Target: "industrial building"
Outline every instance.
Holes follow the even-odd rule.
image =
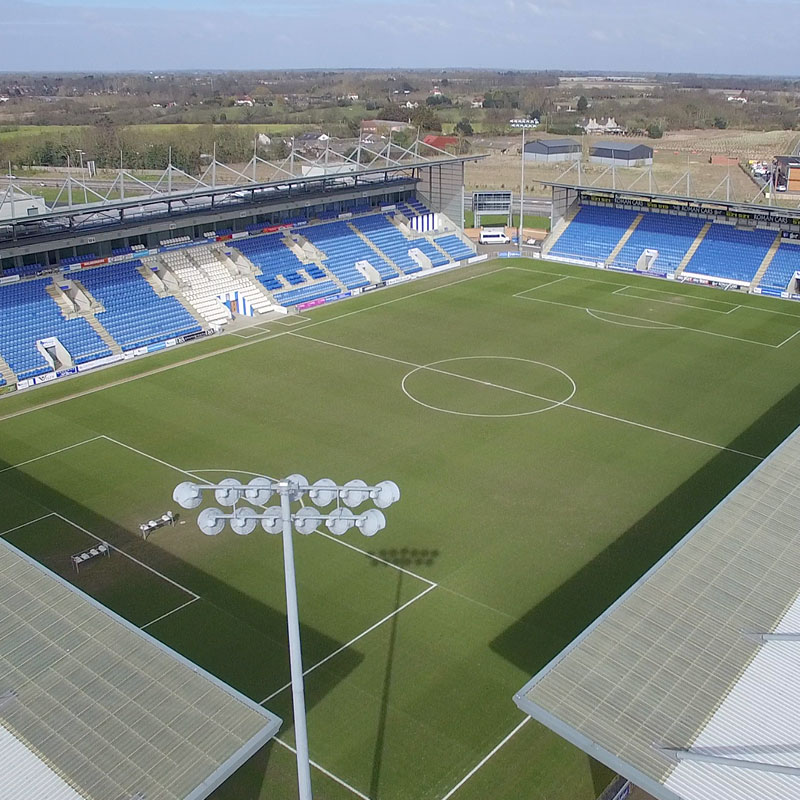
[[[582,153],[581,143],[571,138],[561,138],[557,139],[540,139],[525,144],[525,162],[541,162],[550,163],[570,161],[580,161]]]
[[[590,162],[621,167],[631,167],[653,165],[653,148],[640,143],[615,141],[602,141],[594,144],[590,150]]]
[[[775,185],[779,187],[784,186],[789,192],[800,192],[800,155],[791,155],[787,156],[778,156],[774,159],[775,169]]]

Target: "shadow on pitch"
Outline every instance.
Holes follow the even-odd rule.
[[[153,568],[197,592],[201,598],[151,627],[147,632],[257,702],[289,680],[286,616],[283,608],[273,608],[159,547],[151,538],[146,542],[130,531],[20,470],[11,469],[0,476],[0,491],[7,514],[14,505],[15,513],[36,503],[47,509],[54,509],[125,552],[140,558]],[[72,568],[69,554],[74,551],[74,538],[60,543],[57,536],[24,537],[25,527],[6,536],[10,543],[29,554],[88,594],[94,595],[93,588],[102,587],[102,603],[126,618],[126,588],[122,580],[113,585],[115,554],[109,561],[91,564],[77,575]],[[364,658],[356,649],[349,648],[336,655],[336,674],[328,671],[315,682],[315,692],[309,699],[309,708],[349,674]],[[301,625],[305,662],[310,665],[345,645],[309,625]],[[290,705],[277,696],[267,707],[283,718],[282,734],[292,728]],[[258,770],[263,755],[256,757],[248,769]],[[239,800],[251,800],[250,795],[239,794]],[[281,559],[279,542],[274,557]],[[0,470],[10,465],[0,459]],[[103,567],[112,571],[103,576]]]
[[[370,779],[370,788],[367,794],[374,800],[378,800],[380,793],[380,778],[382,769],[392,680],[392,676],[400,614],[395,614],[389,624],[389,637],[379,711],[379,716],[373,753],[373,761]],[[434,565],[439,555],[439,550],[419,548],[390,548],[371,552],[369,554],[397,567],[410,570],[420,567],[429,567]],[[393,611],[400,609],[404,581],[416,579],[399,570],[393,570],[396,574],[396,585]],[[374,558],[369,561],[375,568],[392,569]]]
[[[721,450],[717,455],[626,531],[613,543],[547,597],[532,608],[490,642],[492,649],[528,675],[536,674],[602,613],[690,530],[761,462]],[[727,446],[742,451],[766,456],[799,425],[800,387],[796,387]]]

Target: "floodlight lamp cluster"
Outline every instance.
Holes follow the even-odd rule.
[[[385,527],[386,521],[381,509],[387,508],[400,499],[400,490],[393,481],[383,481],[371,487],[359,478],[339,486],[332,479],[322,478],[311,485],[303,475],[293,474],[280,481],[258,476],[245,484],[234,478],[225,478],[217,484],[201,484],[187,481],[178,485],[173,492],[173,498],[182,508],[193,509],[201,505],[204,492],[214,492],[215,499],[220,505],[233,508],[229,514],[216,507],[205,508],[198,514],[197,523],[202,532],[211,536],[221,533],[227,522],[236,534],[247,535],[253,532],[259,524],[269,534],[281,534],[288,522],[299,534],[308,535],[318,530],[322,522],[333,535],[340,536],[355,526],[364,536],[372,537]],[[307,496],[316,506],[325,507],[336,503],[336,507],[325,514],[313,506],[304,506],[295,512],[287,511],[288,505],[283,501],[300,502]],[[352,509],[362,505],[369,500],[376,506],[356,514]],[[281,505],[266,507],[275,494],[282,499]],[[251,505],[238,505],[244,500]]]
[[[537,127],[537,123],[531,119],[519,118],[517,119],[511,119],[509,122],[509,126],[517,128],[533,128]]]

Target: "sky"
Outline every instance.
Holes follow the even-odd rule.
[[[791,75],[800,74],[795,35],[800,26],[800,0],[41,0],[0,0],[0,71],[160,71],[190,69],[397,68],[476,68],[683,72]]]

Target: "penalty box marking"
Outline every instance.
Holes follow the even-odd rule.
[[[608,311],[576,304],[566,303],[528,296],[530,292],[535,291],[542,286],[536,286],[513,295],[514,298],[579,310],[585,312],[610,315],[642,322],[650,323],[654,329],[660,329],[670,328],[674,330],[688,331],[710,336],[732,340],[773,349],[777,349],[781,347],[800,333],[800,329],[778,344],[773,344],[717,332],[704,330],[682,325],[674,324],[648,318]],[[603,281],[592,281],[598,283],[607,283]],[[580,281],[586,279],[578,278],[573,278]]]
[[[189,600],[139,627],[144,629],[151,625],[184,608],[200,599],[199,595],[176,581],[170,578],[144,562],[131,555],[121,548],[100,537],[58,512],[51,511],[45,514],[1,532],[0,536],[4,536],[15,531],[20,530],[47,519],[57,518],[98,542],[105,544],[111,549],[119,553],[124,557],[182,591],[190,596]]]
[[[433,590],[438,584],[414,572],[366,551],[341,539],[319,531],[319,535],[384,565],[410,576],[426,584],[426,588],[394,611],[306,670],[304,676],[315,670],[334,657]],[[15,469],[41,459],[102,439],[121,447],[192,478],[201,483],[206,482],[195,472],[190,472],[107,435],[103,434],[91,438],[5,468],[3,471]],[[117,547],[109,543],[111,548],[190,595],[189,600],[139,627],[144,629],[185,608],[202,597]],[[98,541],[104,541],[84,528],[56,512],[51,512],[0,533],[1,536],[50,517],[57,517]],[[365,795],[340,778],[317,763],[312,761],[314,767],[357,796],[369,800]],[[265,703],[274,696],[285,690],[286,685],[260,703]],[[291,746],[275,738],[280,744],[292,750]],[[246,474],[240,470],[240,474]]]

